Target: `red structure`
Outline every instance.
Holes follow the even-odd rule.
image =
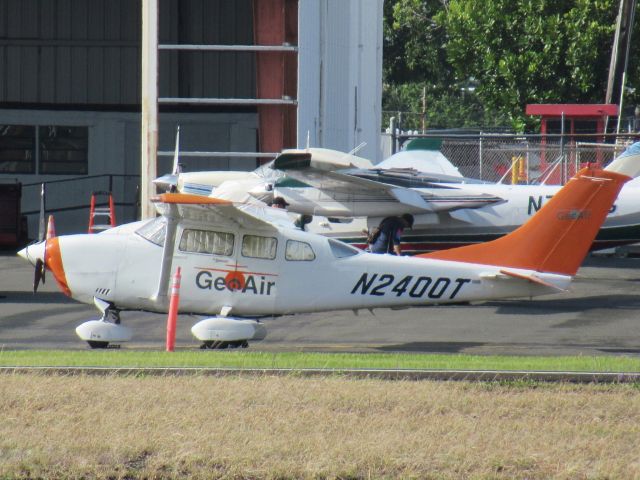
[[[541,116],[541,130],[543,147],[547,142],[547,135],[556,135],[565,134],[565,145],[570,146],[578,141],[589,142],[604,142],[605,124],[607,117],[617,117],[619,110],[617,104],[528,104],[525,111],[528,116]],[[553,183],[564,183],[568,177],[575,173],[573,169],[561,171],[559,168],[549,179]],[[544,146],[541,152],[541,167],[544,171],[548,166]],[[602,155],[598,152],[595,162],[600,163]],[[562,123],[564,117],[564,129]],[[568,163],[572,166],[573,162]]]
[[[254,22],[255,45],[298,45],[298,0],[253,0]],[[297,99],[297,55],[289,52],[260,52],[256,54],[257,99],[281,99],[286,98]],[[295,105],[282,104],[258,105],[259,127],[259,148],[261,152],[279,152],[284,148],[296,147],[297,119],[297,109]]]
[[[526,107],[526,114],[532,116],[541,116],[541,132],[543,135],[548,134],[561,134],[561,120],[564,114],[565,125],[564,132],[572,137],[578,134],[602,134],[606,132],[604,130],[606,117],[617,117],[618,113],[618,105],[614,104],[528,104]],[[601,136],[598,141],[602,141]]]

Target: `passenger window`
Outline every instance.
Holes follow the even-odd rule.
[[[308,243],[297,241],[292,240],[288,240],[286,244],[285,259],[291,261],[313,261],[315,258],[315,254],[312,248]]]
[[[234,235],[230,233],[190,229],[185,229],[182,234],[179,246],[180,251],[195,253],[212,254],[218,255],[231,256],[233,252],[234,239]]]
[[[277,239],[272,237],[266,237],[251,235],[246,235],[243,237],[242,250],[242,254],[244,257],[268,259],[276,259]]]

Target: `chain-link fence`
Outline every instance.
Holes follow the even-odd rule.
[[[630,144],[640,139],[640,134],[628,134],[616,136],[599,136],[601,141],[594,141],[593,136],[589,137],[550,135],[503,135],[489,134],[467,135],[440,135],[402,134],[394,137],[396,151],[408,147],[413,139],[420,138],[430,139],[440,144],[440,150],[447,159],[458,168],[463,176],[480,179],[487,181],[511,184],[563,184],[581,168],[588,165],[606,166],[610,162]]]

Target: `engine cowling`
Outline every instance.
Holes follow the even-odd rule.
[[[228,342],[232,342],[254,340],[263,340],[266,336],[266,328],[260,323],[254,320],[244,319],[239,319],[231,317],[213,317],[202,320],[194,325],[191,330],[193,335],[199,340],[205,342],[215,341]]]

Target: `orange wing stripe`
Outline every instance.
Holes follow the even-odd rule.
[[[190,194],[172,193],[165,193],[153,198],[152,201],[170,204],[206,204],[227,205],[231,205],[232,202],[225,200]]]

